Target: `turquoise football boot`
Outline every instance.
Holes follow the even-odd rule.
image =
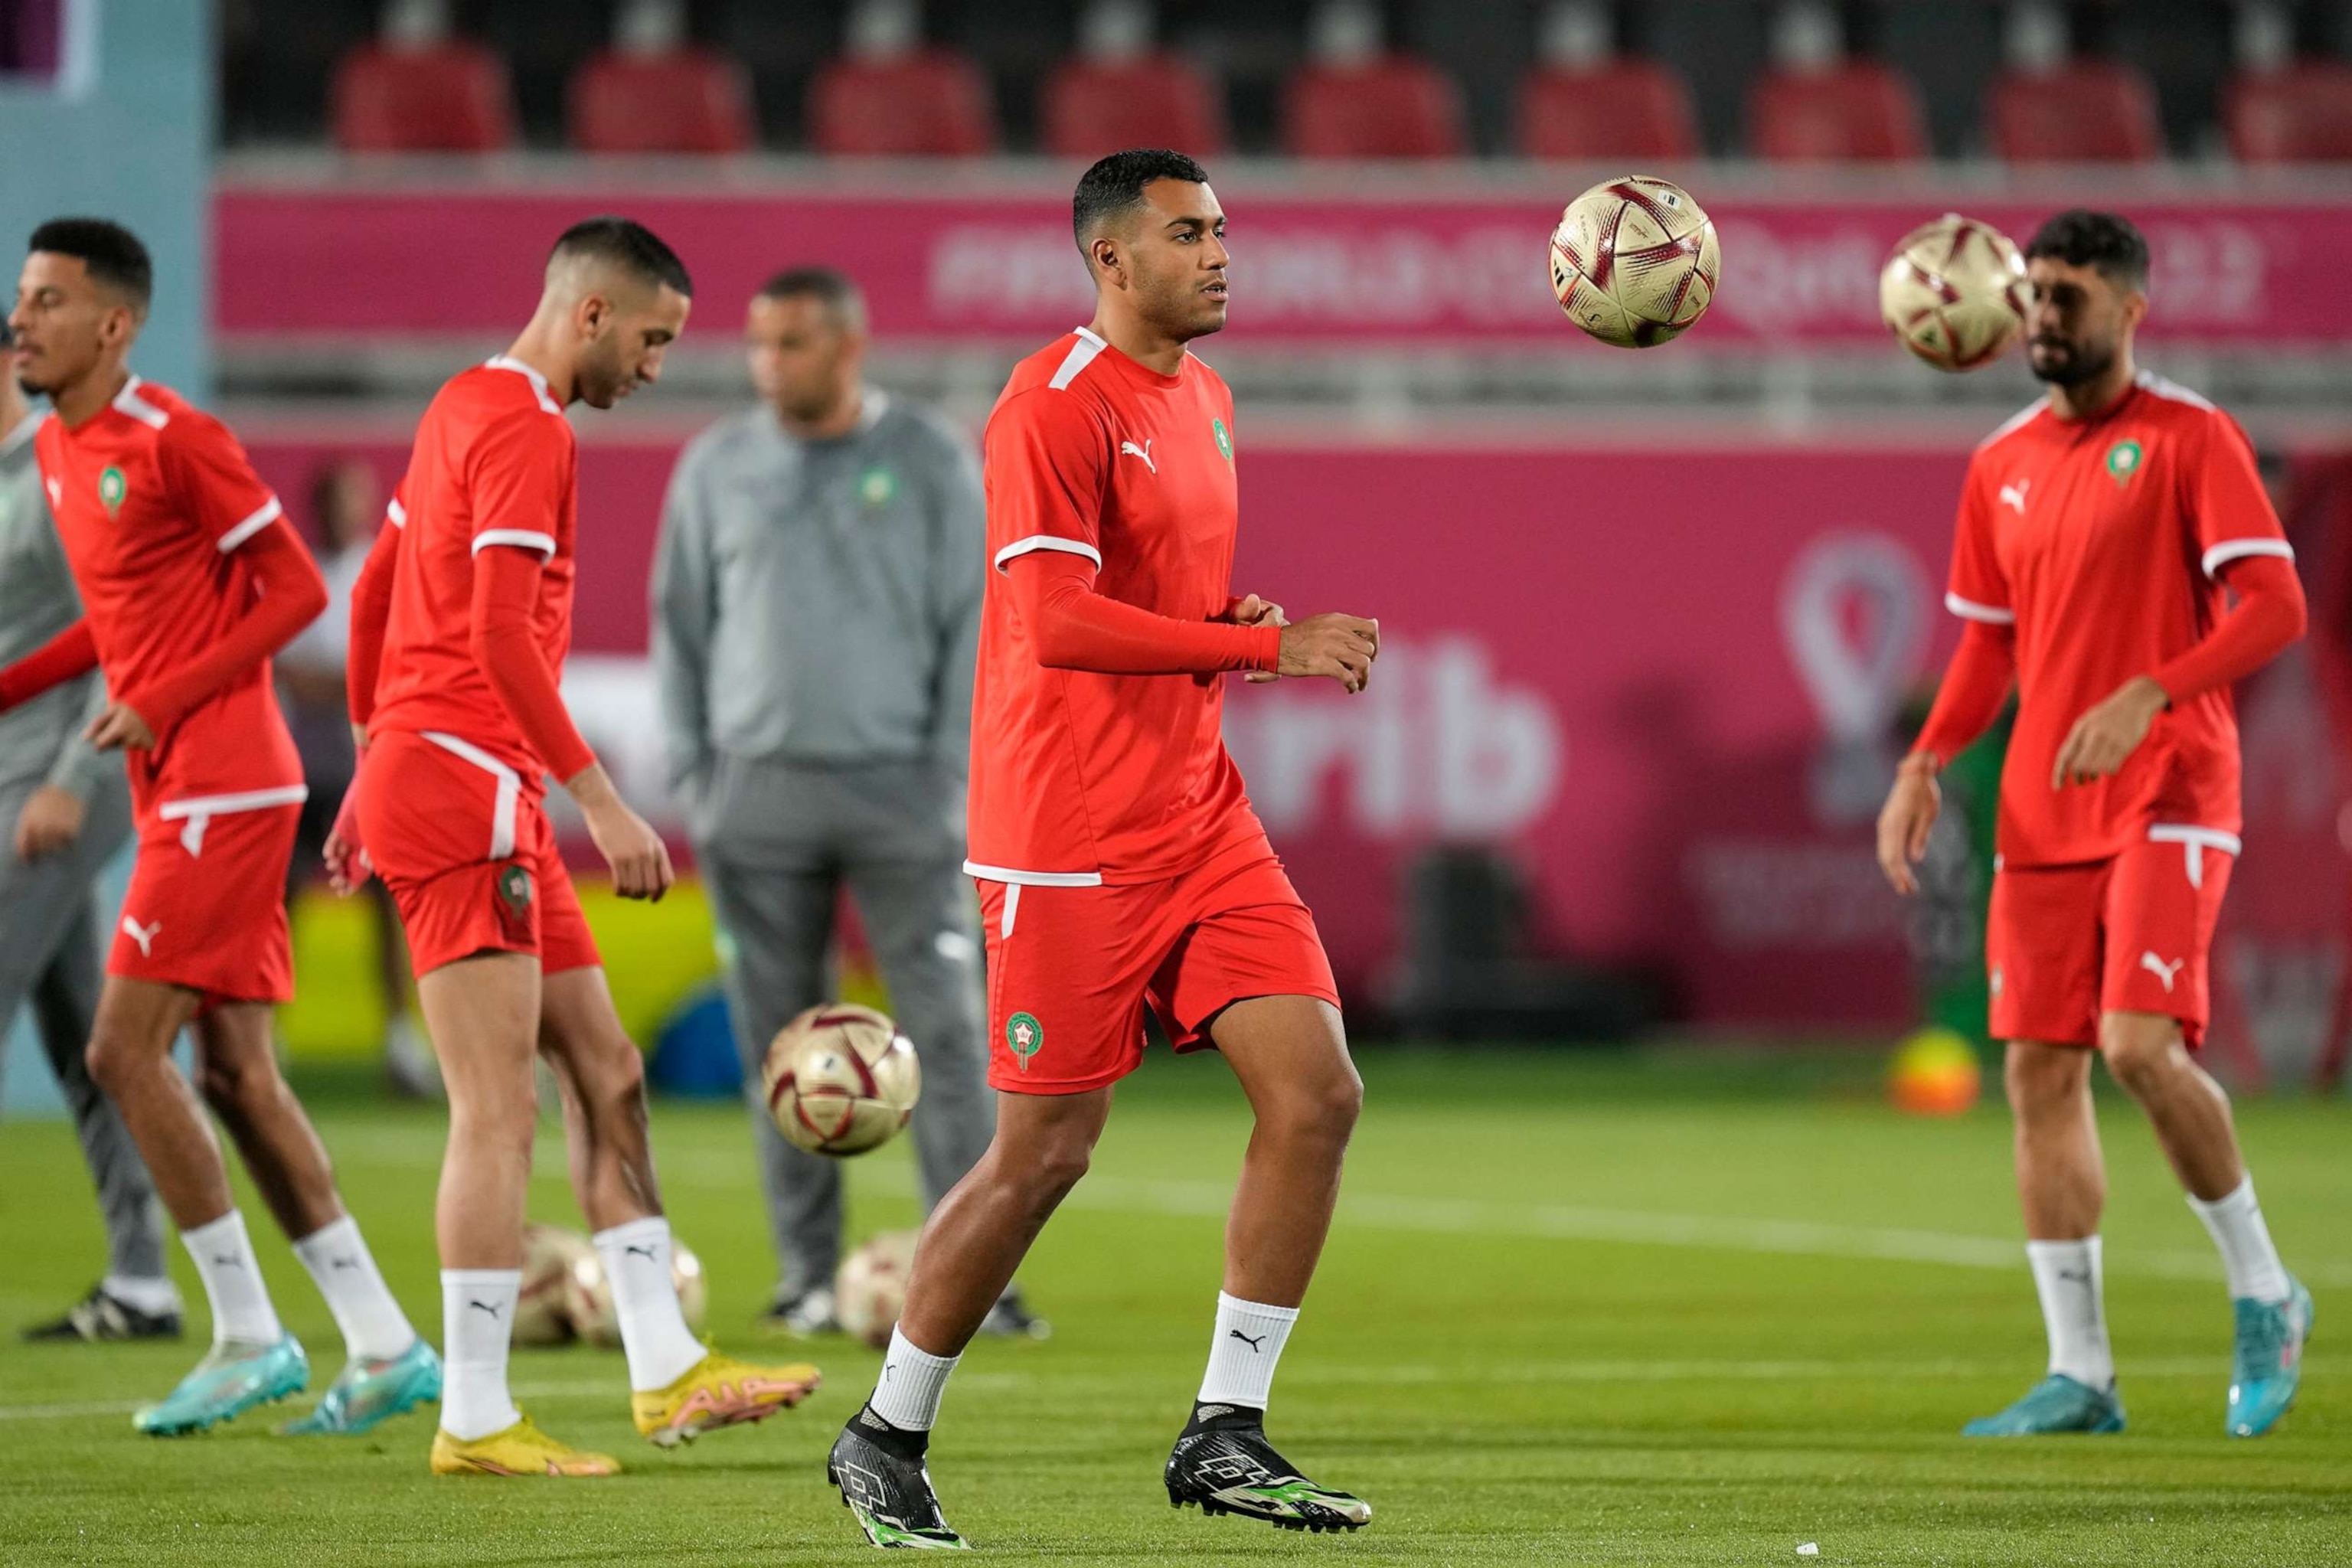
[[[132,1418],[136,1430],[152,1435],[171,1436],[204,1430],[257,1406],[300,1393],[308,1386],[309,1366],[302,1346],[289,1333],[271,1344],[234,1342],[217,1343],[163,1402],[139,1410]]]
[[[2020,1436],[2064,1434],[2113,1434],[2125,1429],[2126,1415],[2116,1389],[2099,1390],[2064,1374],[2050,1373],[2013,1405],[1997,1414],[1968,1422],[1962,1431],[1966,1436]]]
[[[420,1337],[398,1357],[374,1361],[352,1358],[310,1413],[278,1427],[280,1436],[352,1435],[367,1432],[385,1420],[421,1405],[437,1402],[442,1389],[442,1362],[434,1349]]]
[[[2301,1282],[2290,1277],[2290,1295],[2284,1302],[2266,1303],[2246,1298],[2234,1299],[2235,1333],[2232,1380],[2229,1392],[2225,1431],[2230,1436],[2252,1437],[2266,1434],[2290,1409],[2299,1390],[2304,1352],[2315,1319],[2312,1297]]]

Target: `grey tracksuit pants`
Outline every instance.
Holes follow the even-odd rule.
[[[793,1149],[776,1130],[760,1094],[760,1067],[772,1038],[796,1014],[830,998],[826,965],[838,893],[845,885],[856,906],[890,993],[895,1021],[917,1049],[924,1084],[911,1126],[928,1207],[957,1183],[982,1155],[994,1132],[994,1093],[985,1086],[984,1006],[976,902],[962,870],[964,781],[918,763],[824,767],[721,756],[692,814],[698,856],[731,959],[726,977],[781,1276],[780,1295],[831,1283],[842,1250],[843,1163]]]

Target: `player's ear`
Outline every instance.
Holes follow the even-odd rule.
[[[1088,255],[1097,272],[1123,287],[1126,281],[1126,264],[1118,242],[1109,235],[1098,235],[1088,244]]]
[[[601,335],[612,313],[612,303],[601,294],[591,292],[583,296],[575,309],[575,324],[583,339],[593,340]]]

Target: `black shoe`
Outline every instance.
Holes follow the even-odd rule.
[[[831,1289],[819,1285],[793,1295],[780,1293],[764,1314],[757,1320],[757,1325],[765,1331],[783,1337],[804,1339],[843,1332],[837,1314],[835,1295]]]
[[[180,1312],[149,1313],[111,1295],[100,1284],[59,1319],[26,1329],[21,1337],[29,1342],[105,1342],[155,1339],[176,1340],[183,1336],[183,1321]]]
[[[1304,1478],[1269,1446],[1262,1429],[1263,1412],[1231,1405],[1205,1405],[1196,1407],[1191,1423],[1177,1441],[1165,1468],[1165,1480],[1172,1506],[1199,1505],[1205,1515],[1234,1514],[1265,1520],[1280,1529],[1318,1531],[1356,1530],[1370,1522],[1371,1509],[1360,1498],[1320,1487]]]
[[[1018,1287],[1009,1287],[993,1305],[978,1329],[978,1334],[990,1337],[1024,1338],[1043,1341],[1052,1334],[1052,1323],[1028,1310]]]
[[[933,1490],[923,1457],[929,1435],[898,1429],[874,1414],[868,1405],[845,1427],[828,1457],[826,1475],[874,1547],[888,1549],[969,1550],[968,1544],[947,1525]]]

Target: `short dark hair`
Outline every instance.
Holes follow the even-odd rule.
[[[620,266],[649,283],[667,287],[690,299],[692,292],[691,279],[686,267],[671,247],[644,225],[622,216],[607,215],[584,219],[564,231],[551,253],[551,260],[571,258],[590,258]]]
[[[60,217],[43,223],[31,234],[27,251],[53,253],[81,259],[93,280],[128,298],[137,315],[144,316],[152,298],[153,268],[148,249],[130,229],[108,219],[86,217]]]
[[[2138,229],[2126,218],[2115,214],[2078,208],[2062,212],[2042,223],[2024,252],[2028,260],[2047,257],[2071,266],[2091,268],[2114,283],[2144,292],[2147,283],[2150,259],[2147,243]]]
[[[1095,163],[1080,178],[1073,197],[1073,233],[1083,254],[1092,236],[1105,222],[1131,212],[1142,204],[1144,188],[1156,180],[1168,179],[1205,184],[1209,178],[1203,167],[1189,155],[1168,149],[1133,149],[1116,153]]]
[[[866,323],[866,310],[863,292],[853,279],[836,268],[822,266],[801,266],[785,269],[771,277],[758,291],[758,298],[772,300],[807,298],[817,300],[837,324],[853,331],[863,331]]]

